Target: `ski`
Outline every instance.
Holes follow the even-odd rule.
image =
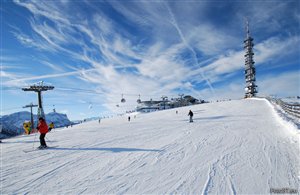
[[[46,150],[58,147],[59,146],[50,146],[46,148],[36,148],[26,149],[22,151],[26,153],[37,151]]]

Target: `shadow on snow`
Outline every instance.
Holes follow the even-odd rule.
[[[108,151],[116,153],[125,152],[161,152],[162,150],[151,149],[147,149],[131,148],[62,148],[59,147],[55,148],[50,148],[47,150],[62,150],[79,151]]]
[[[30,144],[31,143],[40,143],[39,139],[37,138],[36,140],[32,141],[22,141],[24,140],[20,141],[11,141],[8,139],[2,139],[3,143],[9,144],[22,143]],[[46,143],[53,143],[58,141],[52,141],[46,140]]]
[[[211,117],[201,117],[193,118],[194,121],[201,120],[216,120],[226,118],[229,116],[213,116]],[[188,118],[184,120],[181,121],[186,121],[190,119]]]

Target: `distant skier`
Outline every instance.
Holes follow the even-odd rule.
[[[99,124],[101,123],[101,119],[98,120]]]
[[[40,117],[39,120],[38,126],[37,129],[39,130],[40,134],[40,144],[41,144],[38,148],[40,149],[47,148],[47,146],[45,140],[46,133],[48,133],[48,126],[44,119],[45,118]]]
[[[176,109],[176,114],[178,114],[178,111]]]
[[[193,112],[190,110],[188,114],[189,117],[190,115],[190,123],[193,122]]]
[[[52,121],[49,125],[49,133],[53,128],[54,130],[54,123]]]
[[[130,123],[130,116],[128,116],[128,120]]]

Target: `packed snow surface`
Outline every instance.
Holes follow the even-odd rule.
[[[173,193],[196,194],[262,194],[269,193],[271,188],[289,188],[299,190],[299,135],[296,130],[282,122],[270,104],[264,99],[250,99],[206,104],[163,111],[147,114],[140,114],[131,117],[131,122],[125,116],[108,119],[102,119],[100,124],[96,121],[87,122],[70,128],[56,129],[46,135],[47,145],[59,147],[26,153],[22,150],[39,146],[38,135],[22,136],[5,140],[1,145],[1,194],[139,194],[168,194]],[[190,109],[194,112],[194,123],[189,123],[187,114]]]

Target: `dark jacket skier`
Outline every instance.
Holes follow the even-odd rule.
[[[190,122],[193,122],[193,112],[190,110],[188,114],[189,117],[190,115]]]

